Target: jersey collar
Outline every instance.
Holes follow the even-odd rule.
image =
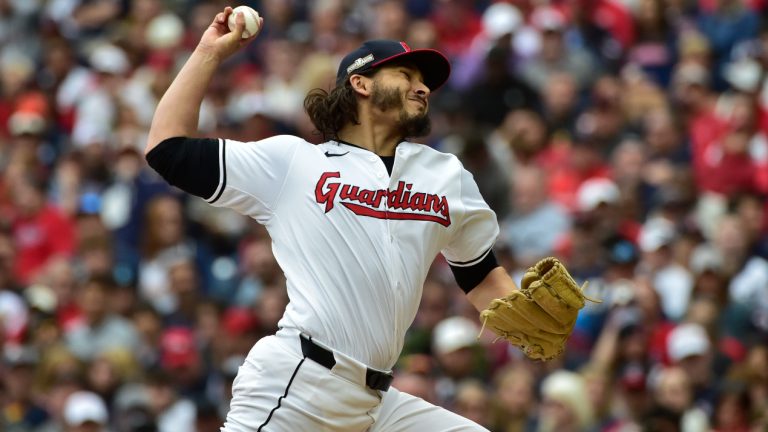
[[[368,152],[373,153],[372,151],[368,149],[352,143],[337,138],[331,140],[332,142],[349,146]],[[401,141],[397,144],[396,149],[396,153],[394,154],[397,154],[397,149],[399,148],[401,143],[407,142],[405,141]]]

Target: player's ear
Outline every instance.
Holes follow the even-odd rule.
[[[352,89],[358,94],[365,96],[369,96],[371,92],[372,84],[372,80],[368,77],[362,75],[354,74],[349,78]]]

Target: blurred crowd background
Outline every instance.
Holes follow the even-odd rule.
[[[453,61],[451,81],[431,97],[433,130],[423,143],[457,155],[473,174],[502,226],[496,256],[517,281],[525,268],[548,254],[560,257],[578,281],[589,281],[588,294],[604,301],[585,307],[564,356],[548,363],[534,363],[486,330],[478,340],[481,324],[441,258],[432,266],[419,311],[396,369],[395,386],[475,420],[493,431],[686,431],[754,432],[768,430],[768,83],[768,2],[761,0],[266,0],[246,2],[266,18],[262,35],[223,65],[210,87],[200,115],[200,135],[253,141],[281,132],[319,141],[301,106],[310,88],[330,88],[340,57],[370,37],[405,40],[414,48],[438,48]],[[226,416],[232,378],[255,340],[273,332],[287,302],[284,277],[272,255],[268,235],[255,222],[169,188],[145,163],[142,150],[155,105],[213,18],[229,2],[214,0],[0,0],[0,431],[216,431]]]

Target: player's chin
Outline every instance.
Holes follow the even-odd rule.
[[[401,114],[400,125],[406,137],[421,137],[429,135],[431,132],[431,122],[429,117],[426,112],[415,114],[406,114],[405,112]]]

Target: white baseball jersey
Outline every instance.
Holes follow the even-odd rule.
[[[391,177],[380,157],[366,149],[334,141],[313,145],[297,137],[283,135],[249,143],[219,139],[220,178],[218,188],[207,201],[215,206],[230,207],[265,225],[273,241],[273,252],[286,277],[290,302],[278,326],[303,331],[375,369],[391,369],[401,352],[405,333],[415,317],[428,269],[439,252],[454,266],[470,266],[482,260],[489,252],[498,234],[497,218],[482,198],[472,177],[455,156],[437,151],[425,145],[403,142],[397,146]]]

